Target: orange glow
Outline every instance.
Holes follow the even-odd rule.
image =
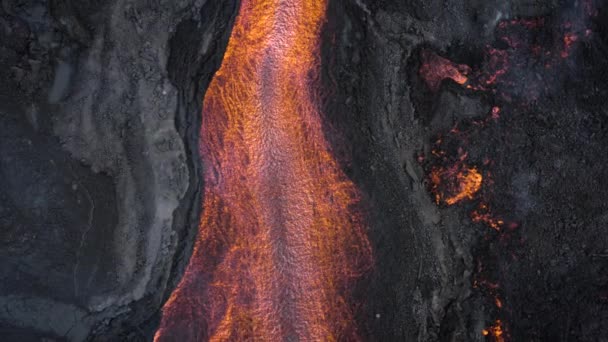
[[[563,40],[563,49],[561,52],[561,56],[562,58],[566,58],[570,55],[570,51],[574,43],[578,41],[578,36],[571,32],[569,32],[564,35]]]
[[[459,162],[449,169],[434,167],[431,171],[430,175],[431,187],[431,191],[435,196],[435,200],[437,204],[442,202],[448,205],[453,205],[466,199],[473,199],[475,194],[480,190],[483,181],[483,177],[476,167],[469,167]]]
[[[495,120],[498,120],[500,117],[501,110],[500,107],[496,106],[493,106],[491,112],[491,118]]]
[[[476,209],[471,212],[471,218],[473,222],[478,223],[483,223],[499,232],[504,225],[504,220],[501,219],[494,216],[490,210],[488,204],[481,202]]]
[[[495,303],[496,307],[500,309],[501,308],[503,307],[502,301],[499,297],[495,297]]]
[[[505,342],[505,334],[503,324],[504,323],[500,320],[496,320],[492,326],[486,329],[482,329],[482,335],[491,337],[494,342]]]
[[[468,80],[467,74],[471,71],[470,67],[454,63],[426,49],[421,51],[421,58],[423,62],[419,70],[420,75],[425,81],[428,87],[433,91],[437,91],[439,88],[443,80],[448,78],[461,85],[464,85]]]
[[[473,68],[463,64],[457,64],[427,49],[421,49],[418,76],[432,92],[438,91],[446,77],[463,86],[460,95],[472,92],[482,92],[492,97],[497,105],[492,107],[489,117],[483,120],[473,120],[466,122],[478,133],[484,127],[498,120],[514,107],[508,104],[521,103],[514,108],[523,108],[554,91],[551,82],[561,79],[557,71],[576,51],[584,43],[590,41],[593,31],[585,26],[591,18],[599,14],[593,0],[578,1],[574,9],[579,11],[579,16],[575,22],[566,22],[558,29],[563,35],[556,41],[552,39],[545,44],[539,37],[548,30],[555,30],[555,23],[544,18],[516,18],[498,22],[494,34],[500,45],[489,45],[484,49],[482,62]],[[431,192],[437,204],[453,205],[464,200],[478,200],[478,206],[470,212],[471,222],[483,224],[499,233],[486,234],[485,239],[497,241],[504,245],[513,237],[511,233],[519,227],[518,223],[506,221],[504,216],[495,213],[490,207],[493,183],[491,175],[492,160],[486,155],[479,166],[484,168],[483,178],[475,167],[468,167],[465,163],[470,136],[466,130],[458,129],[461,122],[457,121],[454,127],[434,143],[428,159],[420,161],[425,163]],[[500,287],[498,270],[483,272],[480,266],[473,281],[473,287],[481,289],[493,300],[495,314],[504,317],[502,312],[509,311]],[[493,342],[503,342],[510,339],[507,321],[497,319],[492,326],[481,331]],[[545,67],[545,72],[529,72],[536,66]],[[458,154],[448,153],[442,145],[453,151],[456,143]],[[487,255],[498,258],[500,254],[490,251]],[[483,182],[484,194],[478,194]],[[529,77],[532,73],[537,77]]]
[[[154,341],[245,341],[319,341],[358,340],[349,294],[354,280],[368,270],[372,265],[371,249],[358,209],[359,195],[353,183],[345,176],[331,153],[323,132],[318,98],[319,38],[326,8],[326,1],[241,0],[241,5],[223,61],[206,94],[203,107],[200,148],[205,178],[204,201],[198,236],[190,262],[180,283],[164,307],[162,320]]]
[[[487,87],[494,85],[502,79],[510,70],[510,56],[507,51],[494,48],[489,48],[486,52],[486,72],[485,72],[478,76],[480,84],[474,90],[487,90]]]

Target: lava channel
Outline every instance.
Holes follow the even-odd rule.
[[[200,152],[204,167],[205,188],[202,214],[193,253],[182,280],[163,308],[161,323],[154,341],[234,341],[251,340],[274,341],[330,341],[359,339],[354,319],[353,303],[350,297],[353,281],[372,266],[372,252],[358,208],[359,198],[357,189],[341,170],[324,137],[320,109],[318,76],[320,61],[319,40],[321,27],[325,19],[326,1],[242,0],[241,5],[221,67],[210,84],[203,105]]]

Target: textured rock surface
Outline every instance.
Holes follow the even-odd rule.
[[[605,164],[606,82],[606,33],[598,33],[557,72],[564,77],[542,81],[549,89],[530,106],[511,105],[512,111],[491,128],[470,137],[469,156],[481,165],[484,154],[492,158],[494,206],[521,226],[514,233],[513,243],[487,242],[488,227],[470,222],[469,214],[473,202],[446,208],[436,206],[427,190],[424,170],[416,159],[419,152],[429,153],[432,139],[462,121],[488,116],[494,98],[471,93],[453,83],[445,82],[437,94],[429,94],[417,77],[419,49],[426,46],[463,64],[478,61],[484,47],[493,44],[496,23],[507,18],[546,16],[554,35],[560,35],[558,27],[575,2],[489,1],[331,1],[325,62],[328,96],[328,134],[347,157],[344,167],[366,195],[370,214],[370,236],[375,242],[376,271],[361,288],[361,301],[366,303],[360,324],[373,341],[484,341],[481,332],[493,319],[494,304],[472,286],[477,263],[498,255],[498,261],[491,261],[504,295],[510,334],[514,341],[604,340],[607,324],[606,236],[600,227],[606,224]],[[605,10],[603,1],[587,2],[601,9],[593,31],[605,31]],[[525,78],[535,73],[528,72],[517,85],[525,89]],[[346,132],[340,140],[335,132]]]
[[[198,139],[200,104],[211,75],[219,65],[237,5],[235,1],[16,1],[3,1],[0,10],[0,72],[4,83],[0,85],[1,185],[0,203],[1,237],[0,265],[4,277],[0,288],[0,335],[16,341],[35,340],[43,336],[73,341],[123,338],[129,340],[143,339],[148,332],[144,323],[152,318],[175,284],[189,254],[198,221],[201,182],[198,158]]]
[[[323,79],[327,87],[326,132],[345,171],[362,190],[369,214],[369,235],[375,250],[375,268],[357,289],[362,308],[358,326],[371,341],[484,341],[481,330],[493,320],[493,304],[472,286],[478,261],[491,256],[490,265],[496,270],[508,313],[509,329],[513,341],[603,341],[608,332],[608,261],[606,156],[608,12],[602,0],[588,1],[600,9],[590,39],[551,80],[550,90],[528,106],[516,106],[493,127],[470,136],[469,156],[480,164],[484,155],[493,158],[493,206],[520,224],[512,244],[486,240],[488,227],[470,222],[471,203],[438,208],[427,191],[425,172],[415,156],[430,150],[432,138],[461,122],[486,115],[494,104],[491,96],[470,93],[447,80],[435,95],[427,92],[417,76],[419,48],[428,48],[459,63],[478,63],[484,47],[494,42],[497,22],[510,18],[542,16],[557,24],[574,1],[519,1],[331,0],[324,40]],[[200,106],[203,93],[220,59],[237,6],[236,0],[84,1],[0,0],[0,141],[0,335],[5,341],[71,340],[149,340],[156,325],[159,307],[177,282],[189,255],[198,221],[201,183],[197,149]]]

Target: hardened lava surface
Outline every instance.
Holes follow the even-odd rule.
[[[180,261],[190,254],[193,231],[197,228],[201,178],[198,155],[188,151],[198,149],[198,116],[187,113],[200,113],[202,94],[213,72],[219,67],[236,7],[235,1],[90,1],[6,0],[0,6],[0,226],[0,340],[9,342],[46,341],[141,341],[155,332],[154,317],[175,285],[183,267]]]
[[[593,341],[605,339],[608,310],[606,299],[607,239],[604,230],[608,200],[605,181],[606,156],[606,10],[604,1],[564,1],[560,2],[500,1],[361,1],[351,3],[331,2],[332,19],[325,67],[326,82],[338,84],[327,125],[346,131],[355,157],[344,169],[359,186],[371,208],[370,235],[377,266],[366,287],[365,318],[359,322],[374,340],[477,341],[545,341],[564,340]]]
[[[164,307],[162,320],[155,341],[185,340],[236,341],[252,340],[277,341],[322,341],[357,340],[359,336],[354,319],[355,304],[350,297],[353,281],[371,266],[371,249],[359,209],[359,195],[353,183],[345,176],[333,155],[322,129],[319,74],[319,43],[327,5],[324,1],[243,0],[221,68],[215,75],[203,103],[200,152],[205,169],[205,184],[203,210],[193,254],[181,282]]]
[[[2,0],[0,8],[0,270],[0,341],[150,341],[244,340],[499,341],[605,341],[608,334],[608,164],[608,12],[605,0],[329,0],[323,1],[251,0],[109,1]],[[232,24],[240,6],[240,17],[233,31]]]

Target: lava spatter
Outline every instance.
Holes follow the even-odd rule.
[[[496,95],[499,100],[507,102],[532,102],[551,91],[552,85],[563,75],[555,71],[565,64],[580,44],[589,40],[592,33],[588,26],[590,18],[597,14],[588,0],[574,10],[575,18],[567,21],[556,27],[550,26],[546,18],[521,18],[499,21],[495,31],[496,43],[486,46],[483,52],[483,62],[475,69],[465,64],[458,64],[426,48],[420,51],[421,63],[418,74],[430,90],[437,91],[444,80],[449,79],[472,91],[482,91]]]
[[[435,196],[435,200],[437,204],[444,203],[449,206],[467,199],[471,200],[480,189],[483,181],[483,177],[476,167],[471,167],[463,163],[457,163],[448,168],[438,167],[433,167],[430,174],[431,186],[431,190]]]
[[[566,63],[578,46],[591,36],[588,19],[598,14],[591,0],[586,0],[577,4],[571,12],[571,20],[566,20],[551,31],[545,18],[519,18],[500,21],[495,30],[496,44],[485,47],[483,62],[475,69],[465,64],[458,64],[427,49],[420,50],[420,66],[418,74],[431,92],[437,92],[445,79],[453,81],[468,91],[484,93],[493,97],[494,105],[488,118],[472,122],[475,129],[479,130],[500,119],[504,107],[528,104],[537,100],[545,94],[550,93],[552,84],[561,76],[555,70]],[[468,141],[467,137],[472,132],[463,132],[455,126],[440,139],[436,140],[429,158],[419,158],[420,162],[425,164],[430,191],[437,204],[454,205],[466,200],[476,202],[476,206],[470,213],[471,222],[482,224],[492,229],[495,236],[508,238],[510,232],[519,226],[514,222],[507,222],[497,213],[492,210],[488,199],[480,195],[483,187],[491,186],[491,182],[485,180],[481,168],[465,163]],[[508,325],[505,319],[505,303],[497,281],[498,275],[482,269],[480,261],[474,277],[473,287],[480,289],[491,298],[494,305],[495,320],[481,333],[493,342],[504,342],[510,339]],[[459,141],[458,149],[449,148],[447,141]],[[487,256],[499,253],[490,251]]]
[[[471,213],[471,218],[472,222],[478,223],[482,223],[491,228],[497,231],[501,231],[505,223],[504,220],[496,216],[490,209],[487,203],[481,202]]]
[[[326,8],[326,1],[243,0],[222,65],[210,85],[203,104],[200,151],[205,171],[204,201],[198,236],[190,262],[180,283],[164,307],[161,324],[154,341],[246,341],[320,341],[359,340],[349,293],[355,279],[371,267],[371,249],[358,208],[359,194],[353,183],[345,176],[330,150],[322,129],[319,98],[319,38]]]
[[[482,334],[485,336],[490,337],[496,342],[505,342],[506,340],[506,336],[503,325],[504,325],[503,321],[499,319],[498,318],[491,326],[487,328],[482,330]]]
[[[420,67],[419,72],[420,76],[425,80],[429,88],[433,91],[437,91],[440,87],[443,80],[450,79],[458,84],[462,85],[466,84],[470,79],[466,76],[472,71],[469,66],[462,64],[457,64],[427,49],[421,49],[421,60],[423,61]]]

